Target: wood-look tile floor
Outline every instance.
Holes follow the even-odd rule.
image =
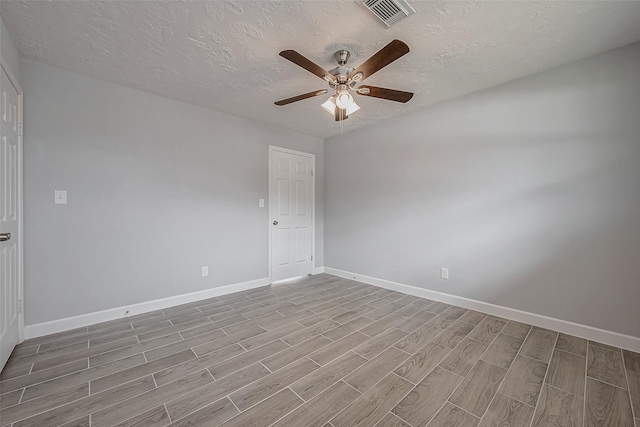
[[[0,376],[0,426],[92,427],[113,426],[272,426],[313,427],[574,426],[640,427],[640,354],[508,320],[323,274],[278,286],[255,289],[29,340],[17,347]]]

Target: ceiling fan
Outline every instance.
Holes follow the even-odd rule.
[[[342,121],[361,108],[356,103],[351,93],[405,103],[412,99],[413,93],[379,87],[363,85],[357,86],[364,80],[409,52],[409,47],[403,42],[399,40],[393,40],[357,68],[353,68],[346,65],[351,54],[345,50],[339,50],[333,55],[340,66],[330,70],[325,70],[294,50],[283,50],[279,55],[325,80],[335,93],[321,106],[327,111],[334,116],[336,121]],[[282,106],[302,100],[326,94],[330,90],[321,89],[278,101],[274,105]]]

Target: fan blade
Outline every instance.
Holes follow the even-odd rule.
[[[361,81],[369,77],[373,74],[406,54],[410,51],[409,47],[402,41],[395,39],[350,73],[348,76],[356,81]],[[359,73],[363,73],[361,78],[353,78]]]
[[[324,90],[319,90],[303,94],[293,97],[278,101],[273,104],[280,106],[281,106],[309,98],[321,95],[328,93],[328,90],[322,89]]]
[[[341,109],[337,107],[336,107],[334,112],[335,120],[335,121],[339,121],[348,119],[349,116],[347,114],[346,109]]]
[[[358,87],[356,91],[359,95],[374,97],[389,100],[404,103],[408,102],[413,97],[413,93],[390,89],[378,87],[371,86],[367,86],[363,85]]]
[[[336,82],[336,78],[318,65],[313,62],[297,52],[293,50],[283,50],[279,55],[288,60],[312,73],[326,81]]]

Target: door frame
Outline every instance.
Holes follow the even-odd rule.
[[[315,161],[316,157],[315,154],[308,153],[272,145],[269,145],[268,164],[268,221],[267,225],[268,229],[268,281],[272,284],[272,230],[271,225],[273,221],[271,208],[272,194],[271,184],[272,174],[272,155],[276,151],[310,158],[312,164],[311,189],[312,217],[311,232],[312,230],[311,243],[311,275],[315,269],[316,257],[315,250],[316,232],[315,191],[316,165]]]
[[[23,216],[23,165],[24,161],[23,152],[23,90],[4,57],[0,53],[0,66],[7,76],[18,92],[18,122],[20,129],[18,137],[19,139],[18,143],[19,147],[18,153],[19,157],[18,168],[18,188],[17,207],[19,211],[18,218],[19,223],[18,228],[19,232],[18,241],[19,248],[18,253],[19,258],[18,267],[18,300],[21,301],[18,314],[18,330],[19,343],[24,342],[24,310],[25,306],[24,301],[24,235],[23,225],[24,223]]]

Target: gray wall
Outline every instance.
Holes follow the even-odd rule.
[[[316,154],[317,172],[316,182],[317,208],[316,265],[323,266],[323,143],[321,139],[286,132],[261,124],[75,74],[24,59],[21,66],[25,103],[24,167],[25,255],[25,301],[27,325],[120,306],[266,277],[268,273],[268,207],[258,208],[258,198],[268,199],[268,145],[275,145]],[[68,190],[68,205],[53,205],[53,190]],[[209,277],[202,279],[200,266],[209,265]]]
[[[640,43],[493,88],[325,141],[325,240],[326,266],[457,295],[640,337]],[[450,281],[440,280],[440,267],[450,268]]]
[[[12,39],[8,32],[4,23],[0,16],[0,54],[5,61],[7,66],[11,69],[11,71],[16,79],[20,80],[19,57],[16,49]]]

